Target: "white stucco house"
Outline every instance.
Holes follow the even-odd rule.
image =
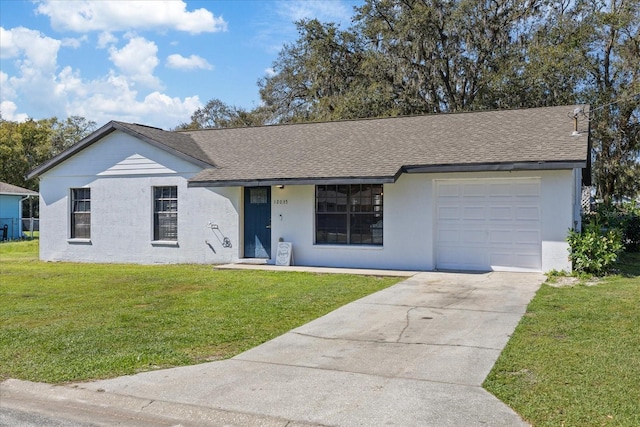
[[[574,106],[554,107],[241,128],[173,132],[136,124],[110,122],[68,150],[32,171],[29,176],[40,178],[40,258],[54,260],[118,263],[230,263],[256,258],[273,262],[278,241],[292,242],[296,265],[423,270],[470,270],[545,271],[570,268],[566,239],[568,229],[579,225],[581,185],[589,180],[589,122],[573,123]]]

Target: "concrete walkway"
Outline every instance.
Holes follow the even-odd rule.
[[[135,411],[142,415],[173,418],[182,425],[213,425],[436,426],[517,426],[526,425],[513,411],[480,387],[544,278],[541,274],[492,272],[481,274],[444,273],[419,273],[396,285],[349,304],[325,316],[228,360],[150,372],[108,380],[58,387],[11,380],[2,384],[2,389],[18,393],[29,388],[64,399]]]

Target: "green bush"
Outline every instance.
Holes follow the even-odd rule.
[[[623,240],[625,244],[626,250],[632,252],[640,252],[640,214],[630,214],[626,220],[624,225],[623,234]]]
[[[601,204],[597,206],[595,211],[584,216],[583,219],[584,228],[588,228],[592,224],[598,224],[605,229],[611,229],[616,228],[620,230],[622,234],[622,241],[625,246],[625,250],[631,252],[636,252],[640,251],[640,208],[631,203],[623,204]]]
[[[622,232],[616,228],[607,230],[603,230],[596,221],[587,227],[582,233],[574,230],[569,231],[568,241],[570,248],[570,257],[575,271],[598,275],[602,275],[609,271],[624,248],[622,241]]]

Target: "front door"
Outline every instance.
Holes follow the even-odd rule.
[[[244,191],[244,254],[245,258],[270,258],[271,246],[271,187],[246,187]]]

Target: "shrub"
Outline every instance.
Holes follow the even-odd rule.
[[[599,204],[594,212],[584,215],[583,220],[584,228],[588,228],[592,224],[598,224],[605,229],[611,229],[616,228],[620,230],[622,234],[622,241],[625,246],[625,251],[636,252],[640,250],[640,208],[631,203],[623,204]]]
[[[574,230],[569,230],[568,242],[571,260],[575,271],[598,275],[602,275],[610,270],[613,265],[624,248],[622,241],[622,234],[620,230],[616,228],[604,231],[596,221],[587,227],[582,233]]]

